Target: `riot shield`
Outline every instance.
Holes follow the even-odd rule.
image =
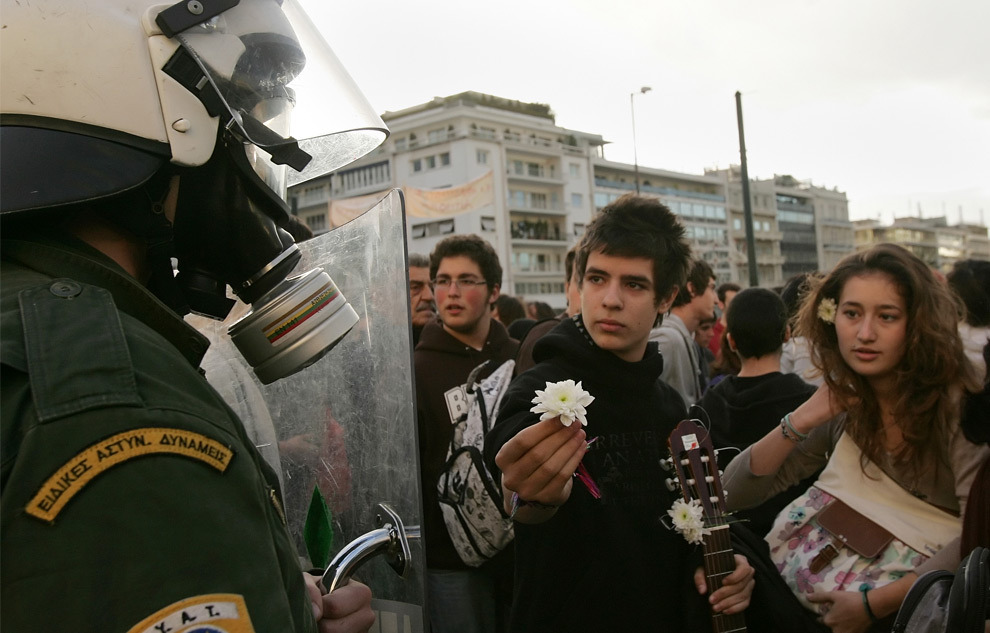
[[[326,356],[301,371],[267,386],[260,383],[227,336],[227,328],[249,309],[239,303],[225,322],[204,326],[201,320],[195,323],[211,340],[211,350],[203,365],[209,380],[240,415],[268,462],[276,467],[283,485],[286,518],[301,556],[307,555],[307,543],[321,527],[330,557],[375,528],[380,502],[399,515],[406,526],[419,526],[421,511],[412,371],[411,335],[402,196],[393,190],[370,211],[333,231],[299,244],[304,257],[297,272],[319,267],[327,272],[360,319]],[[409,563],[402,578],[385,557],[368,560],[354,576],[372,588],[379,631],[423,632],[425,564],[421,539],[411,539],[407,552]],[[322,566],[327,562],[309,559],[303,565]],[[331,543],[325,538],[329,526]]]

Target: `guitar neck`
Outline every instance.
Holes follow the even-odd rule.
[[[728,524],[721,524],[711,527],[711,533],[703,537],[704,565],[707,586],[710,593],[721,587],[723,579],[734,571],[735,567],[734,553],[731,544]],[[747,631],[744,615],[741,613],[728,615],[712,612],[712,623],[714,633],[742,633]]]

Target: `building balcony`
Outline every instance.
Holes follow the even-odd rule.
[[[651,193],[661,195],[717,202],[725,202],[725,196],[721,195],[690,191],[667,187],[662,187],[640,184],[640,193]],[[635,191],[636,187],[634,182],[622,182],[600,177],[595,177],[595,186],[598,187],[620,189],[628,191]]]
[[[509,211],[515,213],[522,213],[549,216],[565,217],[569,214],[563,207],[563,205],[549,205],[541,207],[537,207],[525,205],[521,205],[510,200],[507,203]]]
[[[567,182],[562,176],[532,175],[526,173],[519,173],[506,169],[506,177],[511,181],[533,183],[562,186]]]
[[[551,269],[548,267],[545,269],[532,269],[512,268],[511,273],[515,279],[526,279],[528,280],[540,278],[550,278],[555,281],[563,279],[565,272],[562,267],[559,269]]]
[[[559,239],[555,237],[542,238],[523,236],[513,230],[511,242],[513,246],[533,246],[544,247],[567,248],[572,244],[562,235]]]
[[[851,252],[855,250],[856,246],[853,242],[827,242],[823,244],[823,248],[826,250],[842,252]]]
[[[763,231],[754,231],[754,238],[756,242],[763,241],[778,242],[783,240],[783,233],[779,231],[771,231],[767,232]],[[745,229],[731,229],[731,236],[737,240],[745,241],[746,237]]]
[[[820,223],[825,226],[837,227],[846,229],[850,230],[850,231],[854,229],[854,225],[851,221],[847,220],[830,218],[821,218]]]

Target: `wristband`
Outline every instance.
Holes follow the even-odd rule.
[[[859,589],[862,594],[863,604],[866,612],[871,622],[874,623],[878,622],[879,620],[872,610],[868,599],[867,594],[872,588],[864,582]]]
[[[795,443],[796,444],[801,444],[802,438],[788,430],[787,425],[782,418],[780,421],[780,434],[784,436],[784,439]]]
[[[559,506],[532,501],[528,501],[521,498],[517,493],[513,493],[511,498],[512,502],[512,510],[510,514],[510,518],[514,518],[519,508],[527,506],[534,507],[543,510],[556,510]]]
[[[808,433],[801,433],[795,428],[790,420],[792,413],[787,413],[781,420],[782,429],[787,429],[784,433],[785,437],[787,437],[788,433],[794,437],[797,442],[803,441],[808,437]]]

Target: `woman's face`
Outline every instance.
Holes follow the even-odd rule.
[[[835,326],[840,352],[844,360],[854,371],[863,376],[875,387],[890,379],[904,356],[908,316],[905,302],[898,287],[889,275],[879,272],[872,272],[847,279],[840,294],[835,319]]]

